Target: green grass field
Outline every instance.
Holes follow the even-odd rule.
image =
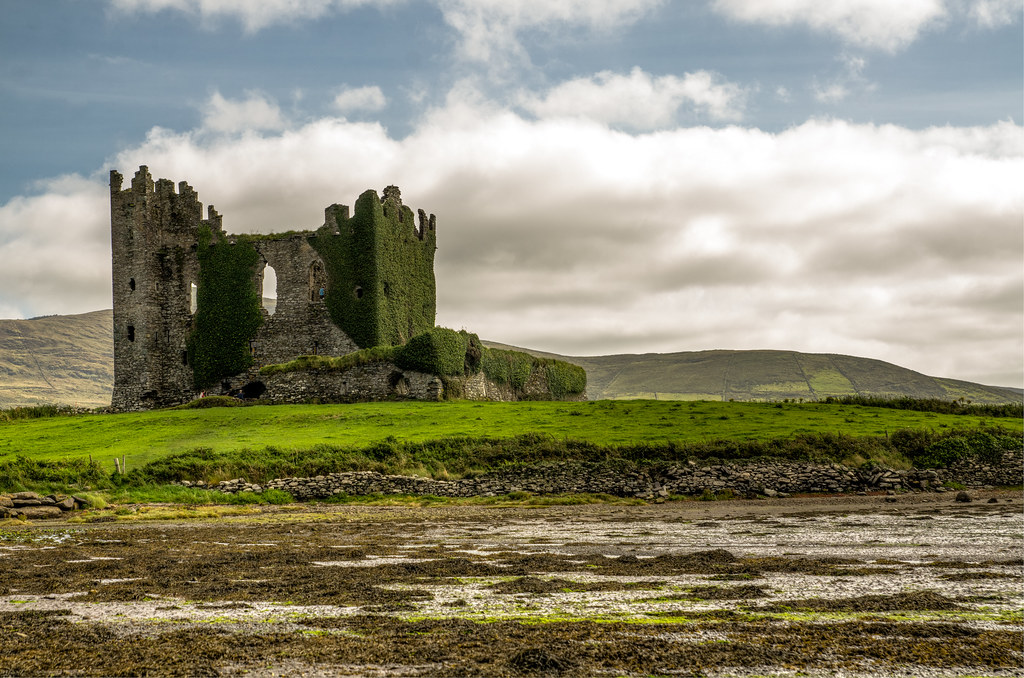
[[[942,430],[995,424],[1018,434],[1024,427],[1021,420],[820,403],[685,402],[631,401],[495,403],[495,402],[412,403],[398,402],[337,405],[264,406],[161,411],[19,420],[0,423],[0,461],[20,455],[42,460],[88,458],[104,463],[125,455],[131,469],[173,453],[203,447],[222,452],[249,449],[307,450],[321,443],[336,448],[360,448],[392,437],[400,441],[419,442],[457,437],[511,438],[528,432],[608,446],[721,439],[758,440],[784,438],[803,433],[839,433],[851,436],[880,436],[902,429]]]

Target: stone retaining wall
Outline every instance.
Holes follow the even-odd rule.
[[[728,490],[740,495],[786,496],[795,493],[851,493],[873,491],[946,491],[942,483],[953,482],[969,487],[1021,484],[1024,473],[1024,454],[1020,451],[1007,451],[999,463],[962,462],[945,469],[896,470],[877,467],[856,469],[840,465],[766,461],[709,465],[693,463],[664,468],[628,471],[597,464],[558,463],[500,471],[481,477],[447,481],[408,476],[388,476],[373,472],[343,472],[307,478],[282,478],[273,480],[262,486],[239,479],[221,482],[208,487],[225,492],[283,490],[300,500],[322,498],[341,493],[352,495],[383,494],[432,495],[450,497],[493,496],[520,491],[536,494],[574,493],[601,493],[624,497],[652,499],[674,495],[691,495]]]
[[[259,399],[277,404],[307,402],[314,399],[324,402],[359,402],[398,399],[437,401],[444,398],[445,386],[437,375],[402,369],[391,363],[377,362],[341,370],[326,370],[312,369],[258,376],[267,389]],[[498,384],[488,379],[481,373],[465,377],[449,377],[448,382],[461,384],[461,397],[470,400],[485,400],[510,402],[520,400],[559,400],[553,397],[543,369],[536,369],[531,375],[521,392],[517,394],[510,386]],[[584,393],[566,397],[560,400],[586,401]]]

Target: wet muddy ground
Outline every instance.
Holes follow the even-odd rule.
[[[210,521],[77,524],[54,522],[0,528],[0,675],[734,676],[769,675],[889,676],[1024,676],[1024,518],[1020,493],[989,492],[969,504],[956,504],[949,495],[904,495],[889,503],[882,497],[808,498],[762,501],[690,502],[643,506],[485,507],[373,507],[300,505]]]

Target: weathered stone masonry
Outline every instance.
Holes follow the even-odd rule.
[[[342,355],[362,347],[333,319],[328,307],[344,308],[343,325],[356,328],[373,343],[397,344],[435,325],[433,260],[436,247],[435,217],[420,210],[418,222],[409,208],[402,205],[398,187],[387,187],[381,200],[373,190],[361,195],[354,215],[342,204],[326,207],[324,224],[319,230],[248,239],[260,257],[250,282],[257,295],[263,288],[264,266],[272,267],[277,277],[277,302],[273,314],[264,307],[260,327],[250,339],[252,367],[242,373],[224,376],[215,392],[229,392],[258,381],[258,367],[312,354]],[[122,175],[112,170],[110,178],[115,373],[112,409],[124,412],[186,403],[199,395],[188,353],[197,309],[201,233],[209,231],[212,245],[236,240],[224,231],[221,217],[210,204],[205,219],[196,193],[187,183],[153,179],[143,165],[125,189]],[[330,265],[321,254],[332,247],[346,253],[343,260]]]
[[[420,477],[383,475],[375,472],[344,472],[305,478],[278,478],[261,485],[237,479],[214,484],[209,488],[229,493],[244,491],[260,492],[266,489],[283,489],[299,500],[322,499],[341,492],[350,495],[387,494],[430,495],[452,497],[495,496],[520,491],[536,494],[571,493],[600,493],[623,497],[655,499],[676,495],[699,495],[705,492],[718,493],[729,490],[739,495],[757,494],[772,497],[796,493],[846,493],[888,491],[944,491],[943,483],[955,482],[970,488],[1005,485],[1019,485],[1024,471],[1024,453],[1011,449],[996,463],[963,461],[942,469],[922,469],[852,468],[836,464],[825,464],[769,461],[703,465],[696,463],[629,471],[598,464],[560,463],[512,469],[474,478],[446,481]]]

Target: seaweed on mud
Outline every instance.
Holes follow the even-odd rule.
[[[761,598],[768,597],[768,593],[762,586],[753,585],[721,586],[702,585],[689,587],[685,593],[663,596],[662,599],[669,600],[735,600]]]
[[[579,582],[559,578],[543,579],[533,576],[524,576],[516,579],[499,582],[486,587],[496,593],[503,594],[546,594],[562,592],[588,592],[642,590],[656,588],[663,586],[665,582],[628,582],[612,581],[590,582]]]
[[[101,624],[71,623],[57,615],[23,612],[0,614],[0,624],[13,631],[0,635],[0,675],[213,675],[228,672],[292,673],[330,672],[331,667],[388,667],[392,673],[440,676],[522,676],[559,674],[574,677],[605,673],[636,676],[671,673],[684,666],[698,672],[743,667],[785,666],[795,669],[810,667],[857,669],[883,673],[906,666],[1014,668],[1020,664],[1019,635],[1016,631],[971,630],[957,625],[854,623],[830,624],[714,621],[683,624],[638,624],[575,622],[524,624],[513,622],[476,623],[459,619],[405,621],[379,616],[310,619],[302,622],[306,628],[342,631],[325,633],[231,632],[226,628],[187,628],[154,635],[150,632],[122,638]],[[711,643],[695,640],[705,628],[724,635],[724,640]]]
[[[987,571],[981,571],[979,572],[958,572],[946,574],[938,577],[943,580],[956,582],[965,581],[1000,579],[1019,579],[1019,575],[1013,575],[1004,573]]]
[[[828,611],[833,612],[872,612],[960,610],[964,607],[948,598],[931,590],[908,593],[867,595],[849,598],[816,598],[782,601],[756,609],[760,611],[781,612],[795,610]]]
[[[560,674],[566,671],[570,664],[557,655],[542,647],[540,648],[528,648],[515,653],[508,661],[508,666],[519,673],[532,674],[540,673],[545,675]]]

